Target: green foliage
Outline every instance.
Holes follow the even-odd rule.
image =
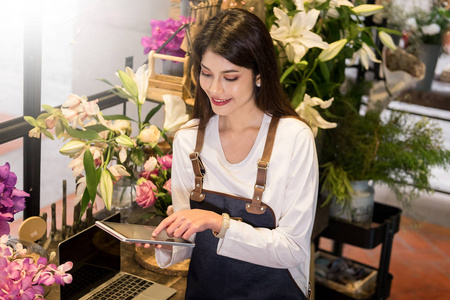
[[[345,204],[351,201],[349,181],[358,180],[371,180],[384,183],[396,194],[398,200],[407,205],[421,192],[432,192],[429,181],[432,167],[440,167],[447,168],[450,164],[450,151],[445,149],[442,134],[442,130],[437,123],[425,118],[415,121],[407,114],[392,111],[388,116],[377,111],[370,110],[361,116],[357,110],[360,93],[348,94],[334,104],[330,110],[338,124],[338,128],[323,131],[324,146],[321,153],[322,181],[322,190],[336,196],[337,202],[341,204]]]

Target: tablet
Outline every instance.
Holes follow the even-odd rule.
[[[103,221],[96,221],[95,225],[113,236],[123,242],[140,243],[156,244],[178,246],[182,246],[193,247],[196,245],[190,241],[180,238],[173,237],[169,237],[165,231],[162,231],[157,237],[153,237],[152,233],[156,226],[151,226],[135,224],[119,223]]]

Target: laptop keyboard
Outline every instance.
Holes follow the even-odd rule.
[[[152,285],[152,283],[146,280],[133,276],[129,274],[124,274],[114,281],[108,284],[107,286],[88,298],[88,300],[107,300],[111,299],[118,300],[130,300],[143,291]]]

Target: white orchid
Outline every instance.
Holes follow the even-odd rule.
[[[85,120],[90,120],[94,116],[98,116],[100,111],[98,104],[98,100],[88,101],[87,97],[83,96],[79,96],[74,94],[70,94],[68,98],[63,104],[61,108],[62,113],[69,123],[74,129],[78,125],[84,127]]]
[[[108,167],[108,169],[115,178],[117,182],[120,178],[122,178],[122,176],[130,176],[130,175],[126,170],[124,166],[122,165],[116,164],[118,165],[115,165]]]
[[[289,61],[297,63],[301,60],[308,50],[308,49],[316,47],[323,49],[328,48],[328,43],[322,41],[322,38],[318,35],[310,31],[316,24],[320,11],[313,9],[307,12],[301,11],[299,12],[293,17],[292,22],[289,16],[281,10],[275,7],[274,9],[274,13],[278,20],[276,23],[279,26],[273,25],[270,31],[272,38],[281,42],[285,49]]]
[[[337,123],[332,123],[325,120],[321,117],[319,113],[314,107],[318,105],[322,108],[325,109],[331,106],[332,102],[334,98],[325,101],[317,97],[312,97],[307,94],[306,93],[303,100],[295,110],[300,117],[307,121],[316,137],[319,128],[326,129],[335,128],[337,125]]]
[[[189,116],[186,112],[186,106],[184,101],[180,97],[168,94],[163,96],[163,100],[165,105],[165,118],[163,126],[164,131],[170,134],[174,132],[179,129],[182,125],[188,121]]]
[[[377,59],[375,54],[372,50],[366,43],[362,43],[362,47],[357,51],[354,53],[352,59],[350,63],[353,65],[358,58],[360,59],[361,63],[367,71],[369,68],[369,60],[373,61],[374,62],[378,63],[382,62],[378,59]]]

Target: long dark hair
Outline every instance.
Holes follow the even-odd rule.
[[[260,74],[261,87],[255,88],[256,106],[263,112],[276,116],[293,116],[299,118],[291,105],[288,97],[283,90],[279,81],[279,71],[272,39],[264,23],[255,15],[245,10],[239,9],[229,9],[221,11],[205,23],[201,31],[196,35],[193,45],[193,69],[197,84],[195,95],[195,102],[193,110],[193,118],[200,118],[199,128],[204,128],[214,113],[207,95],[199,85],[199,80],[202,57],[208,49],[236,65],[252,70],[254,83],[256,75]]]

